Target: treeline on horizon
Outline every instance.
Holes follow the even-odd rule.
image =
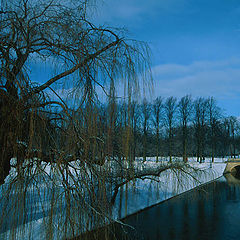
[[[196,157],[199,162],[203,162],[205,157],[211,157],[213,162],[215,157],[223,157],[227,156],[236,157],[239,153],[239,145],[240,141],[239,128],[239,122],[236,116],[224,116],[223,111],[217,104],[216,100],[212,97],[207,98],[199,97],[193,99],[189,94],[179,99],[172,97],[164,98],[158,97],[152,101],[144,99],[139,103],[135,101],[128,102],[111,97],[107,103],[88,101],[81,107],[81,111],[72,111],[71,117],[74,118],[75,124],[68,123],[59,125],[56,119],[50,119],[51,124],[45,129],[47,136],[50,132],[52,137],[46,137],[48,143],[43,143],[45,150],[50,151],[54,148],[53,142],[48,139],[54,139],[54,145],[64,146],[67,140],[61,132],[70,132],[69,128],[77,128],[81,136],[84,140],[84,144],[81,143],[76,149],[69,149],[68,153],[86,161],[94,162],[102,164],[106,158],[110,158],[121,159],[126,158],[131,161],[137,157],[143,157],[144,161],[148,157],[156,157],[156,161],[163,157],[172,160],[173,156],[182,157],[185,162],[188,157]]]

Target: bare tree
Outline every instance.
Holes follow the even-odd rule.
[[[222,121],[222,125],[221,129],[222,133],[221,136],[222,134],[222,145],[223,143],[222,155],[223,157],[228,156],[230,148],[230,128],[228,118],[225,117]]]
[[[160,136],[159,138],[160,130],[160,123],[162,116],[163,112],[163,99],[161,97],[157,97],[154,101],[153,106],[152,104],[153,110],[153,123],[155,127],[156,133],[157,147],[156,162],[158,162],[159,155],[160,149]]]
[[[94,104],[97,100],[96,86],[99,86],[108,96],[107,86],[113,89],[117,79],[125,80],[128,87],[128,97],[132,94],[139,78],[146,79],[146,71],[149,72],[148,49],[146,44],[126,39],[124,31],[111,28],[97,26],[89,21],[88,14],[89,4],[87,0],[62,1],[58,0],[16,0],[7,2],[0,11],[0,126],[0,184],[4,184],[5,178],[9,175],[11,158],[16,156],[16,174],[5,194],[13,194],[17,192],[21,197],[21,201],[17,198],[8,203],[8,209],[23,213],[15,218],[15,223],[24,224],[29,220],[25,213],[28,199],[26,195],[33,184],[39,182],[48,186],[44,195],[35,188],[34,199],[39,198],[39,202],[44,202],[48,196],[51,201],[50,212],[56,208],[56,199],[63,203],[61,206],[64,210],[61,219],[53,219],[53,214],[49,216],[48,233],[48,239],[52,238],[53,221],[62,221],[62,234],[61,238],[66,237],[70,231],[73,236],[75,229],[83,229],[81,222],[82,217],[80,212],[73,209],[86,209],[95,217],[90,224],[106,221],[106,204],[107,186],[98,173],[91,168],[99,154],[106,144],[107,136],[112,136],[112,130],[115,120],[115,110],[109,111],[110,127],[107,135],[105,131],[99,132],[98,126],[105,127]],[[31,67],[33,62],[37,63],[38,71],[46,64],[52,69],[50,77],[37,83],[31,77]],[[50,164],[51,174],[46,173],[41,166],[41,161],[45,161]],[[71,90],[71,94],[67,100],[61,93],[61,89]],[[62,189],[60,194],[57,185],[60,178]],[[6,195],[1,192],[0,200],[8,199]],[[73,101],[78,102],[74,107]],[[75,165],[70,164],[74,159]]]
[[[132,158],[134,161],[136,157],[137,139],[137,131],[139,128],[139,120],[140,118],[139,105],[136,101],[132,101],[130,104],[130,116],[132,137],[131,146],[131,152]]]
[[[232,116],[231,115],[228,119],[229,128],[230,140],[230,149],[231,157],[237,158],[236,157],[236,137],[237,133],[239,130],[239,122],[236,117]]]
[[[150,118],[151,114],[151,106],[149,102],[145,99],[144,99],[142,103],[142,114],[143,120],[142,118],[143,124],[143,161],[146,161],[147,145],[147,140],[148,126],[148,122]]]
[[[144,44],[139,44],[135,42],[130,43],[124,40],[124,36],[120,33],[111,29],[98,27],[87,20],[86,10],[88,6],[88,1],[76,1],[72,4],[67,5],[58,0],[48,1],[40,1],[18,0],[16,1],[9,1],[6,7],[1,12],[0,56],[1,60],[1,80],[0,84],[1,102],[0,106],[1,118],[1,129],[6,129],[1,134],[1,155],[0,182],[2,183],[4,179],[8,174],[10,167],[9,161],[11,157],[19,154],[16,145],[17,140],[23,140],[23,126],[22,122],[26,111],[33,111],[33,109],[42,109],[55,105],[59,105],[65,112],[69,109],[60,97],[58,101],[47,100],[46,95],[46,91],[51,91],[58,96],[56,90],[59,85],[64,84],[69,88],[76,89],[84,88],[83,94],[83,101],[94,96],[88,92],[94,91],[94,86],[98,85],[104,89],[101,79],[106,78],[105,82],[120,78],[126,79],[130,82],[128,89],[132,90],[135,82],[138,70],[146,63],[145,59],[139,60],[144,56],[140,54],[140,50],[145,48]],[[55,75],[49,79],[43,79],[41,83],[34,85],[33,80],[29,78],[29,64],[33,61],[40,61],[39,66],[41,68],[41,61],[45,61],[47,64],[56,66]],[[30,139],[24,139],[26,143]]]
[[[171,97],[167,98],[164,105],[165,113],[165,121],[168,133],[168,154],[170,159],[170,163],[172,161],[172,157],[173,139],[173,130],[175,121],[175,117],[177,106],[177,99],[174,97]]]
[[[216,140],[217,134],[217,128],[219,124],[220,112],[220,108],[217,106],[216,101],[213,97],[211,97],[207,99],[208,105],[208,115],[209,123],[211,131],[211,152],[212,162],[214,162],[215,152],[216,152],[216,148],[217,138]]]
[[[195,134],[197,153],[197,158],[198,162],[200,159],[200,163],[204,160],[205,156],[204,149],[205,151],[205,140],[206,134],[207,114],[207,100],[201,97],[198,97],[194,102],[194,120]]]
[[[179,102],[178,105],[178,109],[179,115],[180,125],[182,129],[182,151],[183,161],[186,162],[187,162],[187,146],[188,130],[188,125],[191,117],[192,109],[192,103],[191,96],[187,95],[183,97],[182,97]]]

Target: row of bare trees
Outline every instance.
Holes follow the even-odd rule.
[[[156,156],[156,162],[160,157],[168,157],[171,162],[173,156],[181,156],[186,163],[188,156],[196,156],[198,161],[202,162],[206,156],[211,157],[213,162],[215,157],[236,156],[239,150],[238,146],[239,140],[239,120],[235,117],[225,117],[213,97],[206,98],[200,97],[193,99],[189,94],[178,100],[174,97],[167,98],[157,97],[154,101],[150,102],[145,99],[140,103],[134,101],[129,104],[125,102],[118,101],[114,101],[114,112],[108,112],[111,103],[101,105],[102,120],[104,118],[103,124],[107,130],[102,131],[103,136],[112,144],[102,148],[107,150],[104,154],[115,157],[124,156],[123,152],[127,154],[128,159],[134,159],[141,156],[146,161],[146,156]],[[124,141],[118,139],[120,135]]]

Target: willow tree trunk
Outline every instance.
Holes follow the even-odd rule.
[[[15,155],[17,155],[18,148],[17,144],[18,136],[20,132],[21,128],[21,123],[19,114],[20,110],[18,104],[17,104],[10,100],[5,98],[5,99],[1,98],[0,103],[0,113],[1,117],[0,118],[0,184],[3,184],[6,177],[9,173],[10,169],[10,159]]]

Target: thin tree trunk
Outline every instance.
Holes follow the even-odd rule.
[[[183,129],[183,161],[186,162],[187,162],[187,139],[186,126],[184,126]]]
[[[169,139],[169,161],[172,162],[172,131],[170,128]]]
[[[157,151],[156,162],[158,162],[159,158],[159,129],[157,129],[157,135],[156,133],[157,141]]]

